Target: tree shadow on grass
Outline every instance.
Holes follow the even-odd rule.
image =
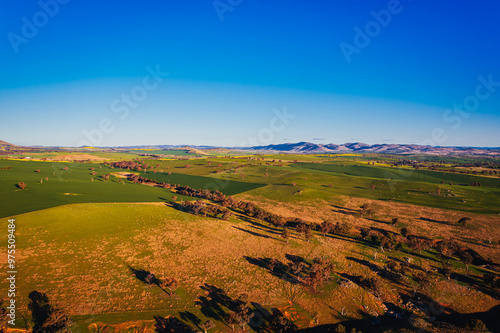
[[[192,329],[192,328],[175,317],[169,316],[167,317],[155,316],[155,332],[160,333],[173,333],[171,332],[180,333],[195,333],[196,331]]]
[[[130,266],[128,266],[129,269],[134,276],[136,278],[140,281],[144,283],[151,284],[150,282],[147,282],[148,276],[150,276],[151,272],[148,271],[143,269],[136,269]],[[156,282],[158,281],[153,281],[158,279],[154,278],[152,282]]]
[[[276,259],[266,258],[254,258],[246,256],[244,258],[251,264],[252,264],[265,269],[274,276],[275,276],[285,281],[289,282],[293,284],[302,284],[298,277],[299,276],[294,275],[289,266],[281,261]]]
[[[192,324],[198,328],[201,332],[202,328],[200,326],[202,322],[200,318],[199,318],[194,314],[188,311],[182,311],[184,312],[179,312],[179,315],[182,320],[186,322],[188,322]]]
[[[348,257],[345,258],[348,260],[353,261],[359,264],[363,265],[367,267],[372,271],[378,274],[380,272],[380,268],[376,265],[364,259],[360,259],[348,256]]]
[[[337,206],[332,204],[331,206],[334,208],[333,211],[339,213],[346,215],[356,215],[360,214],[360,211],[344,207]]]
[[[200,288],[207,292],[207,296],[199,296],[195,303],[196,305],[200,307],[201,312],[207,317],[212,318],[225,324],[229,327],[227,323],[230,315],[225,309],[229,309],[231,311],[237,311],[240,306],[241,308],[242,301],[239,299],[233,299],[226,294],[225,290],[206,283]]]
[[[377,219],[371,217],[367,217],[363,216],[364,219],[375,222],[387,225],[390,225],[390,222],[385,221]],[[384,230],[383,228],[382,230]]]
[[[173,290],[169,292],[169,291],[165,290],[163,284],[162,280],[159,279],[153,274],[149,271],[142,269],[135,269],[131,266],[127,266],[131,272],[134,276],[136,278],[140,281],[150,286],[156,286],[168,295],[169,297],[173,295]]]
[[[273,239],[275,238],[267,235],[262,234],[249,230],[241,228],[235,226],[231,226],[234,228],[239,230],[250,234],[254,236],[266,238],[270,238]]]
[[[469,276],[465,275],[455,272],[453,272],[450,277],[452,279],[466,284],[474,288],[479,291],[488,295],[497,300],[500,300],[500,295],[499,291],[486,285],[484,282]],[[500,318],[500,313],[499,316]]]
[[[342,332],[350,332],[354,329],[358,331],[374,333],[381,333],[393,330],[398,331],[403,328],[405,332],[420,332],[417,328],[411,326],[409,319],[409,312],[391,303],[385,303],[388,309],[388,310],[383,316],[374,317],[363,311],[359,311],[359,314],[364,318],[360,319],[350,319],[334,324],[319,325],[314,327],[297,330],[296,332],[305,333],[317,333],[340,332],[339,327],[340,324],[346,329]]]
[[[251,227],[249,228],[255,229],[260,231],[269,233],[275,235],[280,236],[282,233],[275,230],[269,230],[269,228],[267,228],[260,226],[257,224],[253,224],[249,226]]]
[[[423,221],[435,223],[447,225],[451,225],[452,224],[445,221],[442,221],[428,218],[422,217],[421,217],[418,219]]]

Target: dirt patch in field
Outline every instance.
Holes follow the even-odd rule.
[[[137,175],[140,173],[126,172],[115,172],[110,174],[113,176],[119,178],[125,178],[125,179],[132,175]]]
[[[59,161],[79,161],[83,160],[102,161],[107,160],[109,159],[86,154],[72,154],[68,155],[61,155],[49,158],[48,159],[48,160]]]

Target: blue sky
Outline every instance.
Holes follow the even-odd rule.
[[[321,143],[359,141],[369,143],[418,143],[440,145],[500,146],[500,4],[496,1],[433,1],[429,0],[373,1],[341,0],[337,1],[259,0],[108,1],[54,0],[28,1],[4,0],[0,6],[0,138],[16,144],[74,146],[88,143],[103,146],[157,144],[221,145],[230,146],[306,141]],[[163,72],[156,80],[150,73]],[[465,103],[468,108],[455,107]]]

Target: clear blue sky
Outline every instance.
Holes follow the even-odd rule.
[[[155,144],[187,144],[231,146],[306,141],[321,143],[339,143],[358,141],[369,143],[425,143],[443,145],[500,146],[500,5],[499,1],[421,0],[382,1],[338,0],[249,0],[115,1],[49,0],[33,1],[5,0],[0,3],[0,140],[27,145],[75,145],[93,143],[103,146]],[[150,72],[157,70],[170,73],[153,79]],[[453,109],[454,104],[468,104],[468,110]],[[284,111],[292,116],[277,118]],[[133,94],[127,105],[124,97]]]

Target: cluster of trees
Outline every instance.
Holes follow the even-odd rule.
[[[227,208],[223,207],[217,205],[209,204],[200,200],[194,201],[183,201],[180,205],[184,211],[197,215],[200,215],[206,217],[221,218],[225,220],[230,220],[231,212]]]
[[[11,166],[7,166],[5,167],[1,167],[0,170],[10,170],[13,168]]]
[[[475,168],[479,167],[491,169],[500,169],[500,163],[496,162],[488,161],[478,161],[462,163],[456,163],[450,166],[446,166],[449,162],[442,161],[410,160],[399,159],[395,161],[385,161],[385,163],[389,163],[392,166],[410,166],[418,170],[419,169],[426,168],[433,171],[441,171],[464,174],[483,175],[496,175],[500,174],[500,171],[494,170],[476,170],[464,169],[467,168]]]
[[[302,280],[307,286],[312,287],[315,291],[319,287],[323,286],[324,283],[329,281],[334,269],[334,264],[323,258],[318,257],[313,260],[313,263],[310,268],[307,276]]]
[[[207,189],[196,189],[192,188],[189,186],[177,186],[176,189],[177,193],[183,195],[193,197],[201,198],[217,202],[221,202],[225,200],[226,196],[221,192],[216,190],[215,191],[211,191]]]
[[[128,161],[108,162],[104,162],[104,165],[108,166],[112,168],[117,168],[130,170],[141,171],[146,171],[150,169],[158,168],[159,167],[158,163],[156,166],[151,165],[147,162],[138,160],[139,161]]]
[[[269,270],[273,275],[281,277],[292,282],[302,284],[316,290],[321,287],[330,280],[335,268],[334,263],[323,257],[315,257],[311,263],[309,263],[302,258],[297,256],[288,256],[288,262],[284,263],[276,259],[264,258],[259,260],[261,266]]]
[[[139,183],[140,184],[153,184],[160,187],[174,189],[178,186],[177,185],[159,181],[140,176],[136,174],[129,174],[127,177],[128,180],[133,182],[135,184]]]
[[[449,240],[436,241],[426,237],[413,235],[408,228],[402,228],[400,232],[401,236],[395,233],[387,231],[383,233],[367,228],[361,228],[357,239],[366,240],[370,240],[379,244],[382,251],[386,250],[390,251],[395,250],[399,251],[403,250],[403,244],[405,244],[415,253],[420,253],[426,250],[435,249],[439,254],[438,256],[441,263],[442,272],[448,279],[453,271],[452,259],[455,257],[462,261],[468,270],[471,263],[476,259],[480,260],[480,258],[475,252],[468,248],[462,247],[455,241]],[[469,218],[462,218],[461,220],[469,221]]]

